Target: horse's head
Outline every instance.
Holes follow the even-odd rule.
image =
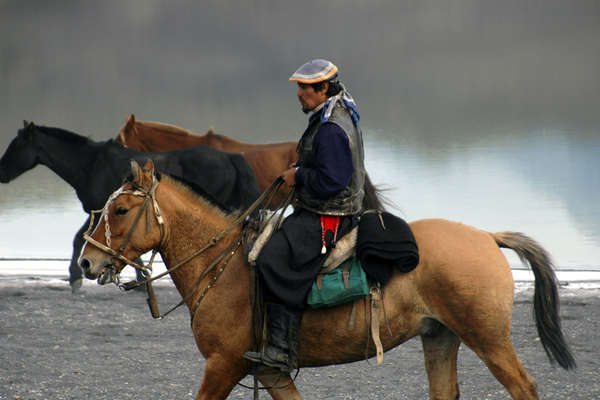
[[[39,161],[39,150],[35,145],[34,137],[35,125],[31,122],[24,121],[24,127],[18,131],[17,136],[12,140],[4,154],[0,160],[0,183],[8,183],[23,173],[31,169],[37,165]]]
[[[154,174],[154,165],[149,159],[143,169],[132,159],[131,164],[132,179],[126,182],[110,196],[100,215],[99,220],[93,233],[83,235],[86,241],[78,261],[88,279],[97,279],[99,284],[103,284],[116,281],[116,277],[126,265],[130,265],[141,268],[132,261],[148,251],[159,246],[163,237],[163,222],[155,195],[158,182],[157,178]]]

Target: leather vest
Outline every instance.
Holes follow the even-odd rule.
[[[296,189],[297,206],[319,214],[332,215],[353,215],[359,213],[363,208],[365,173],[362,133],[359,127],[355,125],[348,110],[338,104],[334,108],[328,121],[337,125],[345,132],[348,138],[352,156],[353,172],[350,182],[343,190],[327,199],[320,199],[313,196],[301,186]],[[298,166],[305,166],[313,169],[316,164],[313,148],[314,138],[322,124],[319,114],[312,119],[299,142],[297,149],[299,156]]]

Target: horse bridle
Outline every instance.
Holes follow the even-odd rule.
[[[153,181],[152,186],[149,191],[136,187],[132,190],[125,190],[121,187],[110,196],[102,210],[96,210],[92,212],[88,229],[83,235],[84,240],[98,248],[104,252],[112,256],[112,260],[118,260],[143,272],[150,273],[152,269],[152,263],[156,254],[164,239],[164,219],[161,213],[160,208],[155,198],[155,190],[159,182],[153,174]],[[159,246],[154,248],[149,265],[147,266],[140,265],[124,256],[123,253],[132,236],[134,231],[145,210],[146,212],[146,221],[147,231],[149,234],[151,228],[150,217],[149,202],[152,202],[155,216],[159,226],[161,236]],[[140,197],[144,197],[144,201],[136,216],[133,224],[120,247],[116,251],[111,248],[111,233],[108,218],[108,210],[113,201],[122,194],[127,194]],[[94,226],[94,215],[101,212],[100,219],[104,219],[106,245],[102,244],[91,237],[90,233]]]

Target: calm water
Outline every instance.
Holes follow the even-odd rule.
[[[537,240],[552,254],[558,267],[564,269],[600,269],[600,218],[598,176],[598,161],[600,157],[600,139],[573,142],[565,132],[535,132],[508,139],[483,141],[473,137],[467,142],[450,147],[447,140],[441,139],[425,144],[403,137],[400,133],[375,131],[365,126],[366,164],[374,182],[388,189],[386,196],[395,203],[394,212],[409,221],[423,218],[440,217],[462,222],[489,231],[513,230],[523,232]],[[73,190],[45,167],[40,165],[9,184],[0,186],[0,257],[8,258],[31,257],[70,258],[72,237],[85,218]],[[511,264],[520,265],[511,252],[507,252]]]
[[[0,154],[4,151],[25,118],[42,125],[64,128],[101,141],[113,137],[131,112],[139,119],[166,122],[204,133],[212,125],[217,132],[251,143],[297,140],[306,122],[295,97],[296,88],[286,79],[301,63],[314,58],[329,58],[340,67],[340,76],[358,102],[366,145],[366,164],[373,181],[388,188],[388,197],[398,206],[394,211],[408,221],[438,216],[492,231],[519,230],[539,241],[551,253],[560,269],[600,269],[600,51],[600,11],[596,1],[456,1],[450,2],[389,0],[352,2],[352,7],[340,7],[339,2],[208,1],[200,3],[147,1],[53,2],[35,0],[27,2],[0,2]],[[86,219],[73,190],[42,165],[0,188],[0,258],[70,258],[72,236]],[[510,251],[510,262],[519,264]]]

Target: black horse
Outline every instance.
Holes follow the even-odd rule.
[[[45,165],[74,188],[84,210],[88,214],[103,207],[109,195],[119,187],[130,171],[130,159],[143,163],[148,159],[152,159],[158,171],[165,173],[183,181],[199,193],[227,212],[248,207],[259,197],[260,193],[252,170],[241,155],[225,153],[206,146],[199,146],[187,149],[165,152],[143,152],[124,147],[112,140],[97,142],[78,134],[57,128],[39,126],[24,121],[24,128],[20,129],[0,160],[0,183],[7,183],[39,164]],[[76,234],[73,241],[73,252],[69,268],[70,276],[70,284],[74,293],[82,284],[82,271],[76,262],[84,242],[83,235],[89,224],[89,217]]]

